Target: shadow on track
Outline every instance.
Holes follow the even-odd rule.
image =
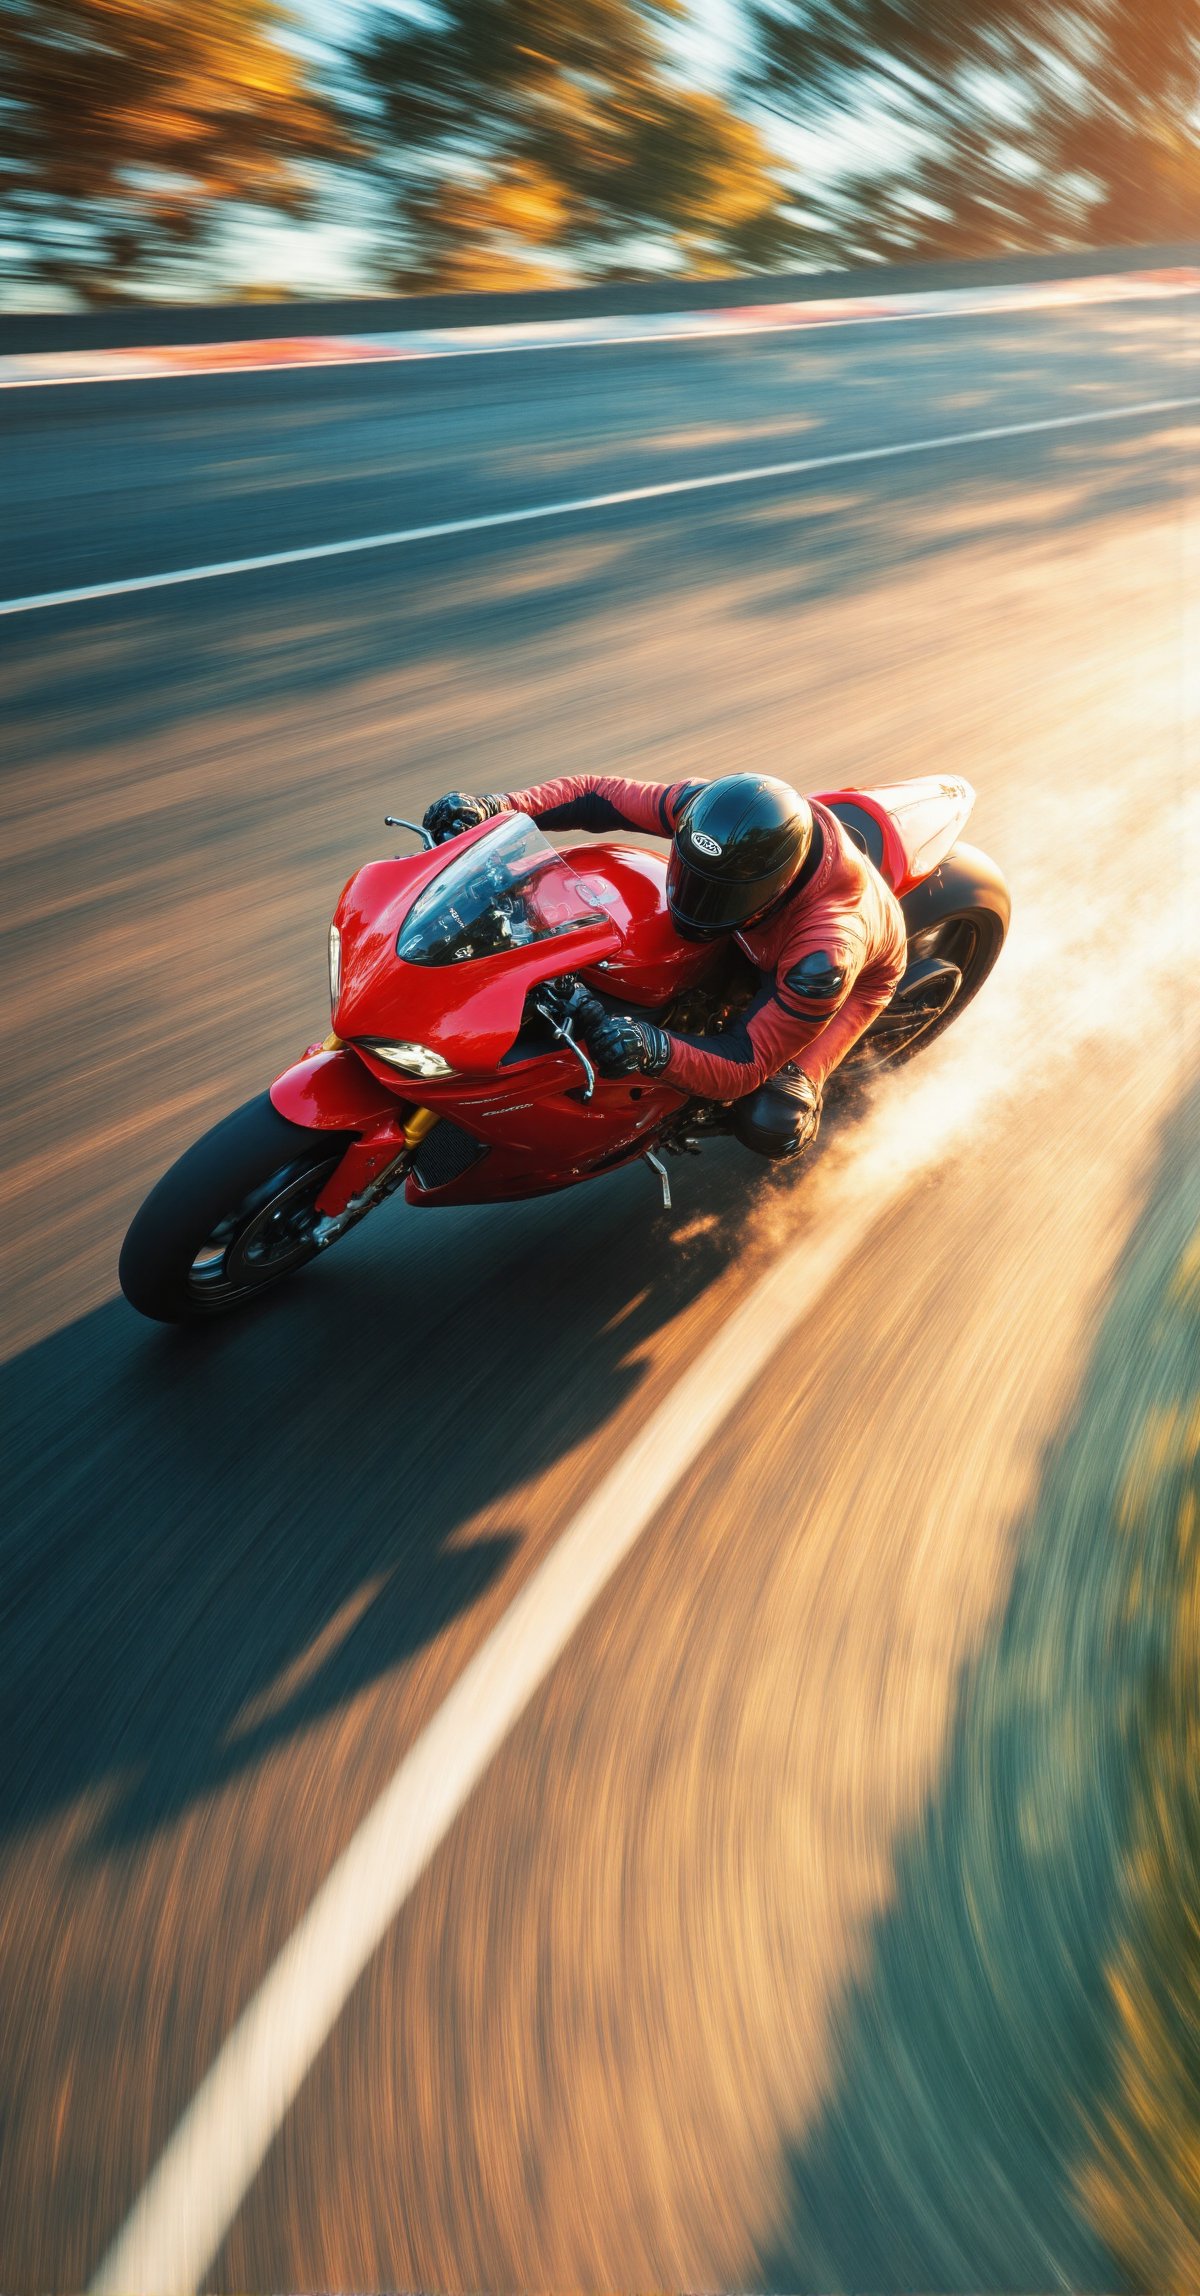
[[[1081,2184],[1100,2135],[1122,2111],[1114,2065],[1117,2021],[1110,1975],[1130,1878],[1135,1741],[1178,1603],[1177,1509],[1164,1503],[1132,1524],[1121,1497],[1159,1414],[1195,1414],[1200,1398],[1194,1303],[1171,1298],[1171,1280],[1200,1224],[1200,1093],[1194,1093],[1166,1128],[1154,1191],[1119,1269],[1073,1424],[1047,1460],[1038,1497],[1016,1534],[1021,1559],[1004,1625],[962,1683],[948,1774],[922,1825],[897,1858],[893,1902],[874,1933],[864,1974],[843,2005],[830,2045],[838,2087],[786,2162],[784,2220],[761,2245],[753,2284],[778,2289],[1111,2288],[1121,2276],[1087,2216]]]
[[[0,1633],[0,1830],[27,1826],[85,1790],[99,1789],[98,1846],[150,1830],[414,1653],[482,1595],[524,1536],[520,1518],[471,1538],[471,1520],[595,1435],[642,1379],[641,1352],[731,1261],[754,1189],[719,1156],[695,1176],[681,1220],[719,1213],[710,1230],[685,1243],[655,1211],[654,1183],[639,1169],[553,1203],[443,1218],[397,1208],[247,1316],[194,1334],[149,1327],[116,1301],[44,1342],[0,1371],[8,1524],[0,1549],[5,1595]]]

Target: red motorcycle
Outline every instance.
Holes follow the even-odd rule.
[[[615,839],[557,849],[528,817],[510,812],[436,846],[418,825],[387,816],[387,826],[416,829],[426,850],[362,867],[344,888],[328,937],[333,1033],[190,1148],[157,1184],[136,1215],[121,1250],[120,1279],[126,1298],[145,1315],[169,1322],[192,1321],[242,1305],[322,1253],[396,1190],[421,1208],[518,1199],[566,1188],[641,1158],[657,1173],[669,1208],[666,1155],[695,1150],[708,1135],[739,1132],[739,1103],[701,1103],[659,1079],[597,1077],[586,1052],[588,1014],[632,1009],[691,1036],[722,1031],[758,984],[735,942],[695,943],[676,934],[665,903],[665,857]],[[908,966],[890,1002],[833,1080],[908,1058],[940,1033],[976,994],[1000,954],[1009,921],[1009,890],[993,861],[958,838],[975,798],[965,780],[932,778],[823,796],[896,892],[908,922]]]

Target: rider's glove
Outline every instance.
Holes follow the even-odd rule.
[[[656,1075],[666,1066],[671,1054],[671,1041],[668,1035],[653,1023],[619,1015],[606,1015],[587,1026],[587,1043],[600,1073],[607,1077],[617,1077],[638,1073]]]
[[[423,828],[440,844],[508,809],[508,799],[502,794],[474,795],[464,792],[451,792],[437,799],[428,807],[423,817]]]

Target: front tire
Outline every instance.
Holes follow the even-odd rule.
[[[309,1131],[282,1118],[265,1092],[232,1113],[186,1151],[150,1192],[130,1226],[119,1257],[119,1280],[126,1299],[143,1315],[167,1323],[193,1323],[244,1305],[317,1255],[315,1199],[343,1156],[354,1134]]]

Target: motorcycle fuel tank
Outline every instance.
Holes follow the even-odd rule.
[[[636,1007],[658,1008],[703,979],[718,961],[719,951],[712,943],[687,940],[676,932],[665,903],[666,859],[637,846],[607,841],[566,849],[581,884],[605,910],[620,935],[620,947],[597,962],[577,967],[586,984]]]

